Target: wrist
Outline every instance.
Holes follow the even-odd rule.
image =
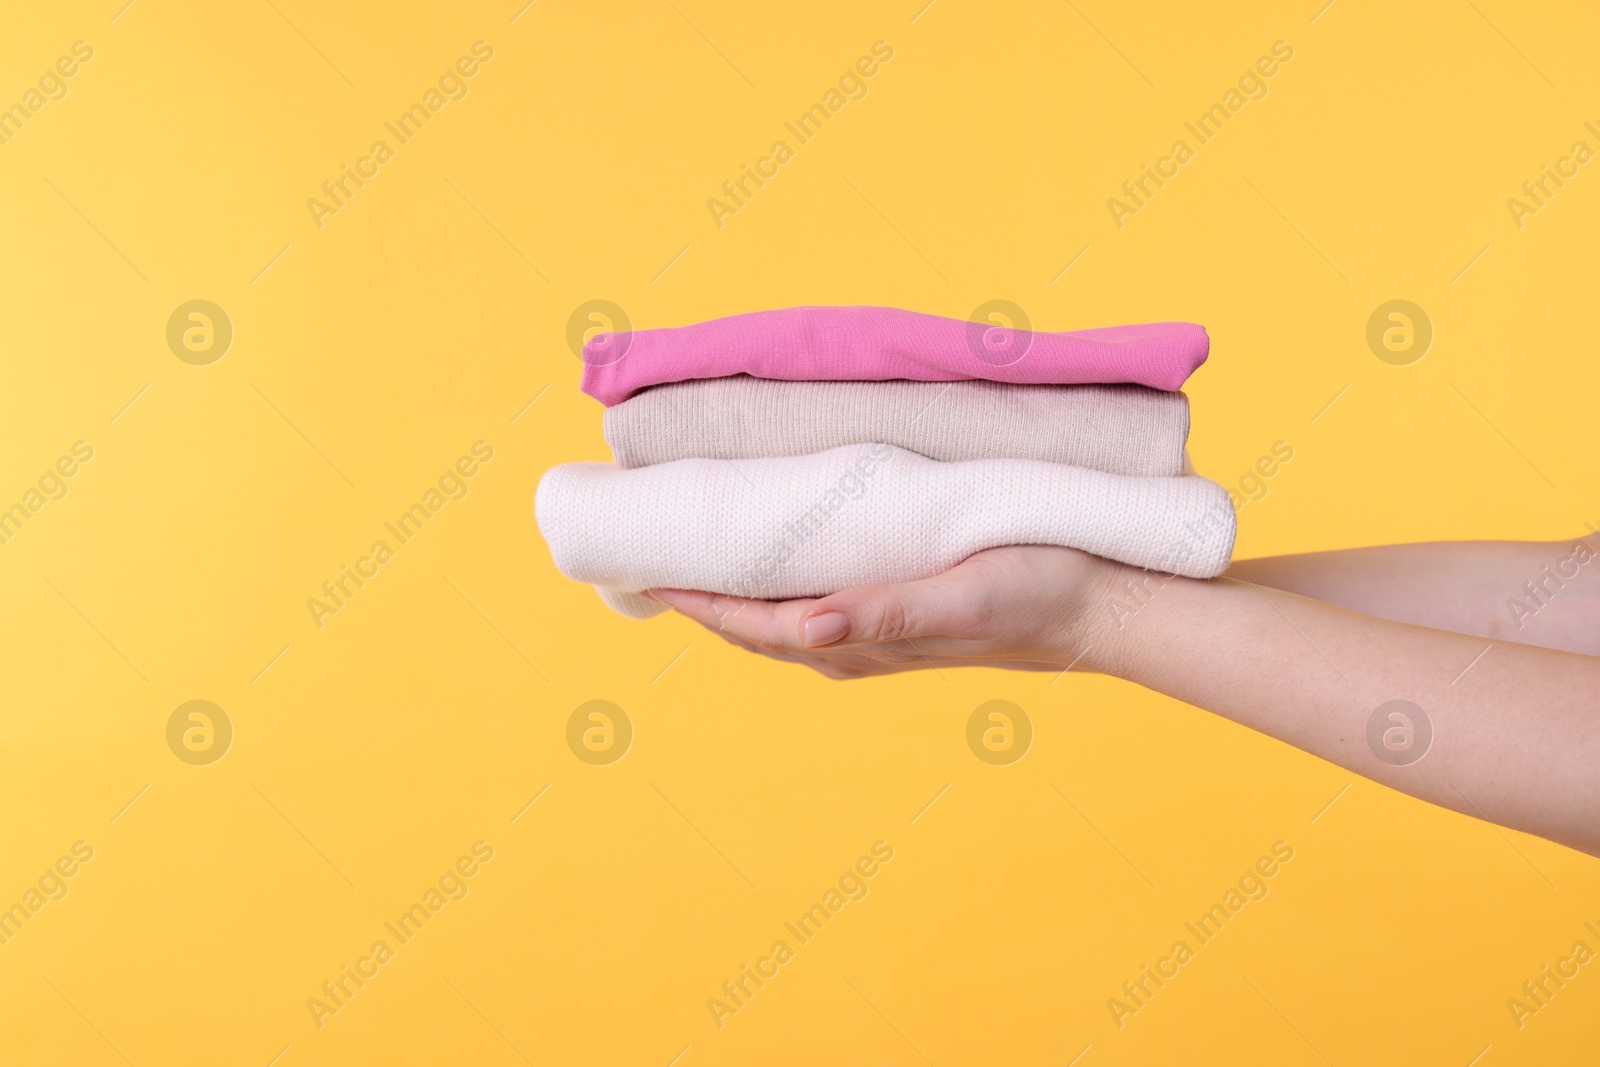
[[[1130,595],[1144,582],[1158,580],[1146,571],[1107,559],[1084,555],[1084,569],[1064,613],[1064,622],[1056,642],[1058,659],[1062,667],[1086,673],[1115,674],[1123,658],[1128,618],[1140,609],[1141,600]]]
[[[1109,561],[1100,560],[1067,644],[1072,646],[1064,663],[1079,659],[1074,669],[1131,679],[1148,663],[1148,654],[1154,649],[1159,656],[1163,618],[1170,618],[1194,594],[1204,595],[1211,582]]]

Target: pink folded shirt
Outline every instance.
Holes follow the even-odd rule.
[[[1175,392],[1208,355],[1209,339],[1202,325],[1174,322],[1053,332],[1002,328],[897,309],[874,307],[803,307],[743,314],[688,326],[596,335],[585,345],[582,390],[609,407],[654,384],[743,374],[785,381],[910,379],[924,381],[988,380],[1016,384],[1077,384],[1132,383]]]

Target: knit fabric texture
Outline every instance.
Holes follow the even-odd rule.
[[[907,379],[938,382],[979,379],[1016,384],[1134,383],[1173,392],[1207,357],[1210,341],[1203,327],[1185,322],[1119,326],[1058,333],[1004,328],[897,309],[874,307],[806,307],[749,313],[683,327],[595,334],[584,347],[583,391],[610,407],[653,384],[741,374],[786,381]]]
[[[1162,573],[1209,579],[1227,567],[1235,532],[1235,513],[1225,489],[1204,479],[1124,476],[1034,460],[1004,459],[939,462],[884,443],[845,446],[805,456],[733,461],[691,458],[630,470],[599,462],[555,466],[543,476],[536,495],[536,520],[563,575],[599,586],[610,605],[638,618],[664,609],[633,594],[652,588],[682,588],[763,599],[823,596],[858,584],[912,581],[939,574],[984,548],[1025,544],[1068,546]]]
[[[747,459],[804,455],[850,444],[884,442],[942,461],[1019,458],[1074,465],[1117,474],[1172,477],[1182,473],[1189,418],[1185,394],[1131,385],[1007,385],[984,381],[937,383],[896,380],[880,382],[781,382],[741,375],[658,385],[604,412],[604,434],[620,467],[634,468],[686,458]]]

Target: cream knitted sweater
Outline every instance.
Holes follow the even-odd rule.
[[[1042,460],[1128,475],[1175,476],[1181,473],[1190,415],[1186,396],[1135,385],[1011,385],[979,380],[941,383],[903,380],[790,382],[738,376],[663,384],[647,389],[604,412],[604,433],[619,466],[633,468],[684,458],[744,459],[802,455],[862,442],[886,442],[937,460],[1020,458]]]
[[[1013,544],[1062,545],[1169,574],[1206,578],[1219,574],[1229,561],[1235,530],[1233,507],[1224,489],[1199,477],[1131,477],[1034,460],[1006,459],[939,462],[885,443],[850,445],[804,456],[733,461],[692,458],[631,470],[597,462],[555,466],[543,476],[536,495],[536,518],[560,572],[598,587],[609,604],[625,614],[644,618],[665,608],[632,594],[651,588],[681,588],[767,599],[823,596],[857,584],[916,580],[940,573],[982,549]]]

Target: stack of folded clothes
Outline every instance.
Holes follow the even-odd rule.
[[[1189,409],[1181,385],[1207,357],[1210,341],[1200,325],[1169,323],[1050,333],[1003,329],[888,308],[840,307],[759,312],[678,328],[598,335],[586,345],[583,390],[607,406],[603,428],[617,462],[562,464],[545,473],[536,495],[536,519],[562,574],[595,585],[610,607],[641,619],[666,609],[638,593],[653,588],[681,588],[763,599],[824,596],[854,585],[915,580],[941,573],[984,548],[1024,544],[1068,546],[1162,573],[1209,579],[1227,567],[1235,535],[1234,511],[1225,489],[1185,472]]]

